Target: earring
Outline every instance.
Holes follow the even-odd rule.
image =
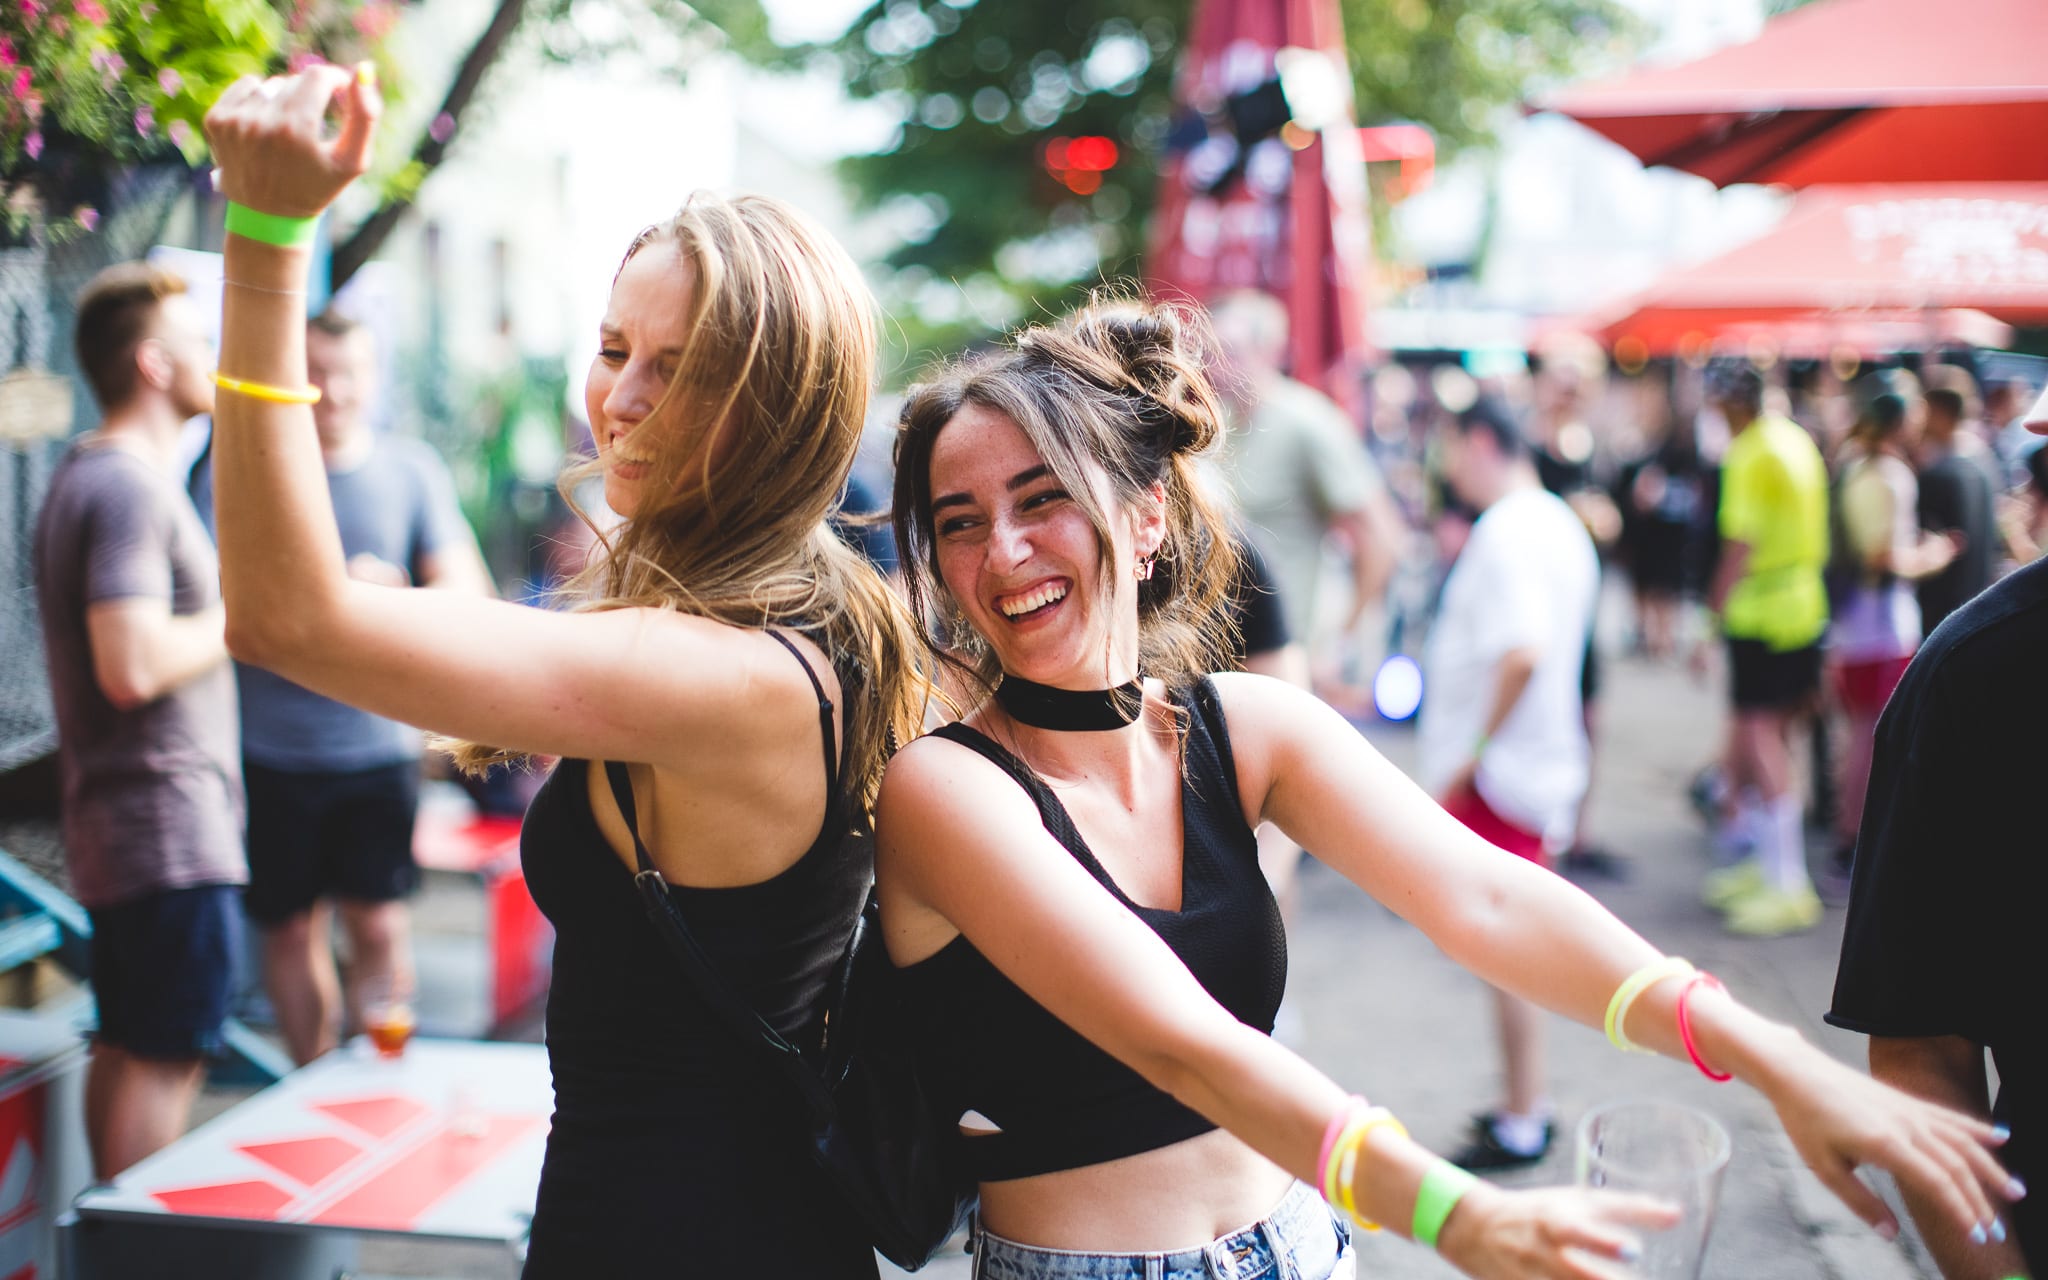
[[[1156,556],[1147,554],[1138,558],[1135,567],[1135,578],[1139,581],[1149,581],[1153,575]]]

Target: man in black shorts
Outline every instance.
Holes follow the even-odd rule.
[[[1868,1035],[1871,1074],[1897,1087],[2005,1126],[2012,1136],[1999,1154],[2009,1170],[2034,1191],[2009,1207],[2007,1221],[1976,1240],[1956,1228],[1946,1208],[1907,1197],[1907,1205],[1945,1277],[2048,1276],[2048,1027],[2048,960],[2036,933],[2048,894],[2048,862],[2043,859],[2038,728],[2048,717],[2048,562],[2035,561],[1964,605],[1926,641],[1890,699],[1878,726],[1869,793],[1856,850],[1847,924],[1829,1023]],[[1996,1065],[2000,1087],[1993,1103],[1986,1075],[1986,1049]],[[2028,427],[2048,435],[2048,395]]]
[[[411,849],[420,777],[421,738],[417,730],[326,699],[259,668],[238,665],[245,773],[248,787],[249,917],[262,929],[264,974],[280,1031],[294,1059],[303,1064],[336,1045],[341,1023],[341,986],[331,951],[329,901],[335,902],[350,945],[350,991],[357,997],[373,983],[410,990],[412,975],[406,900],[419,881]],[[461,518],[446,467],[423,442],[374,431],[370,419],[377,356],[370,331],[331,312],[310,322],[306,338],[309,379],[324,395],[313,408],[344,553],[352,576],[394,587],[419,585],[484,593],[489,585],[471,532]],[[210,471],[193,477],[202,511],[211,510]]]
[[[228,665],[215,550],[177,481],[176,452],[182,424],[213,406],[204,328],[179,278],[137,262],[100,272],[79,297],[76,339],[79,363],[104,414],[99,428],[79,437],[54,474],[39,516],[34,547],[35,581],[59,740],[63,835],[71,892],[91,915],[91,980],[99,1018],[86,1085],[86,1125],[96,1176],[107,1179],[181,1135],[202,1077],[203,1056],[218,1045],[239,961],[242,810],[232,674]]]

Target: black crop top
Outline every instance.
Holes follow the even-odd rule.
[[[980,1182],[1013,1179],[1091,1165],[1171,1145],[1215,1127],[1063,1024],[998,971],[964,936],[902,971],[922,1077],[950,1115],[978,1111],[1003,1131],[962,1141],[968,1169]],[[1186,711],[1182,904],[1178,911],[1140,907],[1123,894],[1087,846],[1058,798],[1024,763],[980,732],[958,723],[935,732],[984,755],[1016,779],[1035,801],[1045,826],[1099,882],[1160,935],[1216,1001],[1246,1024],[1270,1033],[1286,981],[1286,947],[1280,912],[1258,864],[1255,835],[1245,822],[1221,706],[1214,685],[1206,679],[1173,697]]]

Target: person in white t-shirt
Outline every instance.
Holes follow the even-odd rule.
[[[1581,666],[1596,599],[1599,568],[1592,540],[1570,507],[1542,487],[1522,431],[1503,406],[1484,398],[1457,417],[1444,446],[1445,475],[1461,499],[1481,513],[1446,581],[1424,655],[1425,695],[1419,729],[1420,781],[1455,818],[1508,853],[1548,866],[1551,851],[1569,841],[1588,782],[1589,747],[1581,702]],[[1505,1103],[1475,1117],[1471,1144],[1451,1158],[1468,1168],[1510,1168],[1541,1160],[1555,1131],[1544,1086],[1541,1012],[1513,996],[1496,993],[1506,1089]]]

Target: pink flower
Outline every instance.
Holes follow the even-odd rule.
[[[312,66],[322,65],[324,60],[316,54],[309,52],[301,52],[292,55],[288,61],[288,72],[296,74]]]
[[[73,9],[77,16],[83,21],[103,26],[107,21],[107,12],[98,0],[74,0]]]
[[[19,100],[28,98],[31,83],[31,73],[28,67],[19,67],[16,72],[12,87],[12,96]]]
[[[32,21],[40,15],[42,6],[39,0],[19,0],[19,9],[25,20]]]
[[[191,128],[185,120],[173,120],[167,129],[167,134],[172,143],[182,149],[187,145],[191,137]]]
[[[28,134],[24,143],[24,149],[28,157],[32,160],[39,158],[43,150],[44,144],[43,138],[39,130]]]
[[[81,205],[74,212],[74,219],[88,232],[95,230],[100,219],[98,211],[91,206]]]
[[[6,68],[18,65],[18,59],[11,41],[4,36],[0,36],[0,68]]]
[[[146,137],[151,133],[154,127],[154,119],[152,110],[146,106],[136,110],[133,120],[136,131],[141,135]]]
[[[182,77],[175,69],[166,67],[160,70],[157,76],[157,81],[161,90],[166,97],[176,96],[182,87]]]

